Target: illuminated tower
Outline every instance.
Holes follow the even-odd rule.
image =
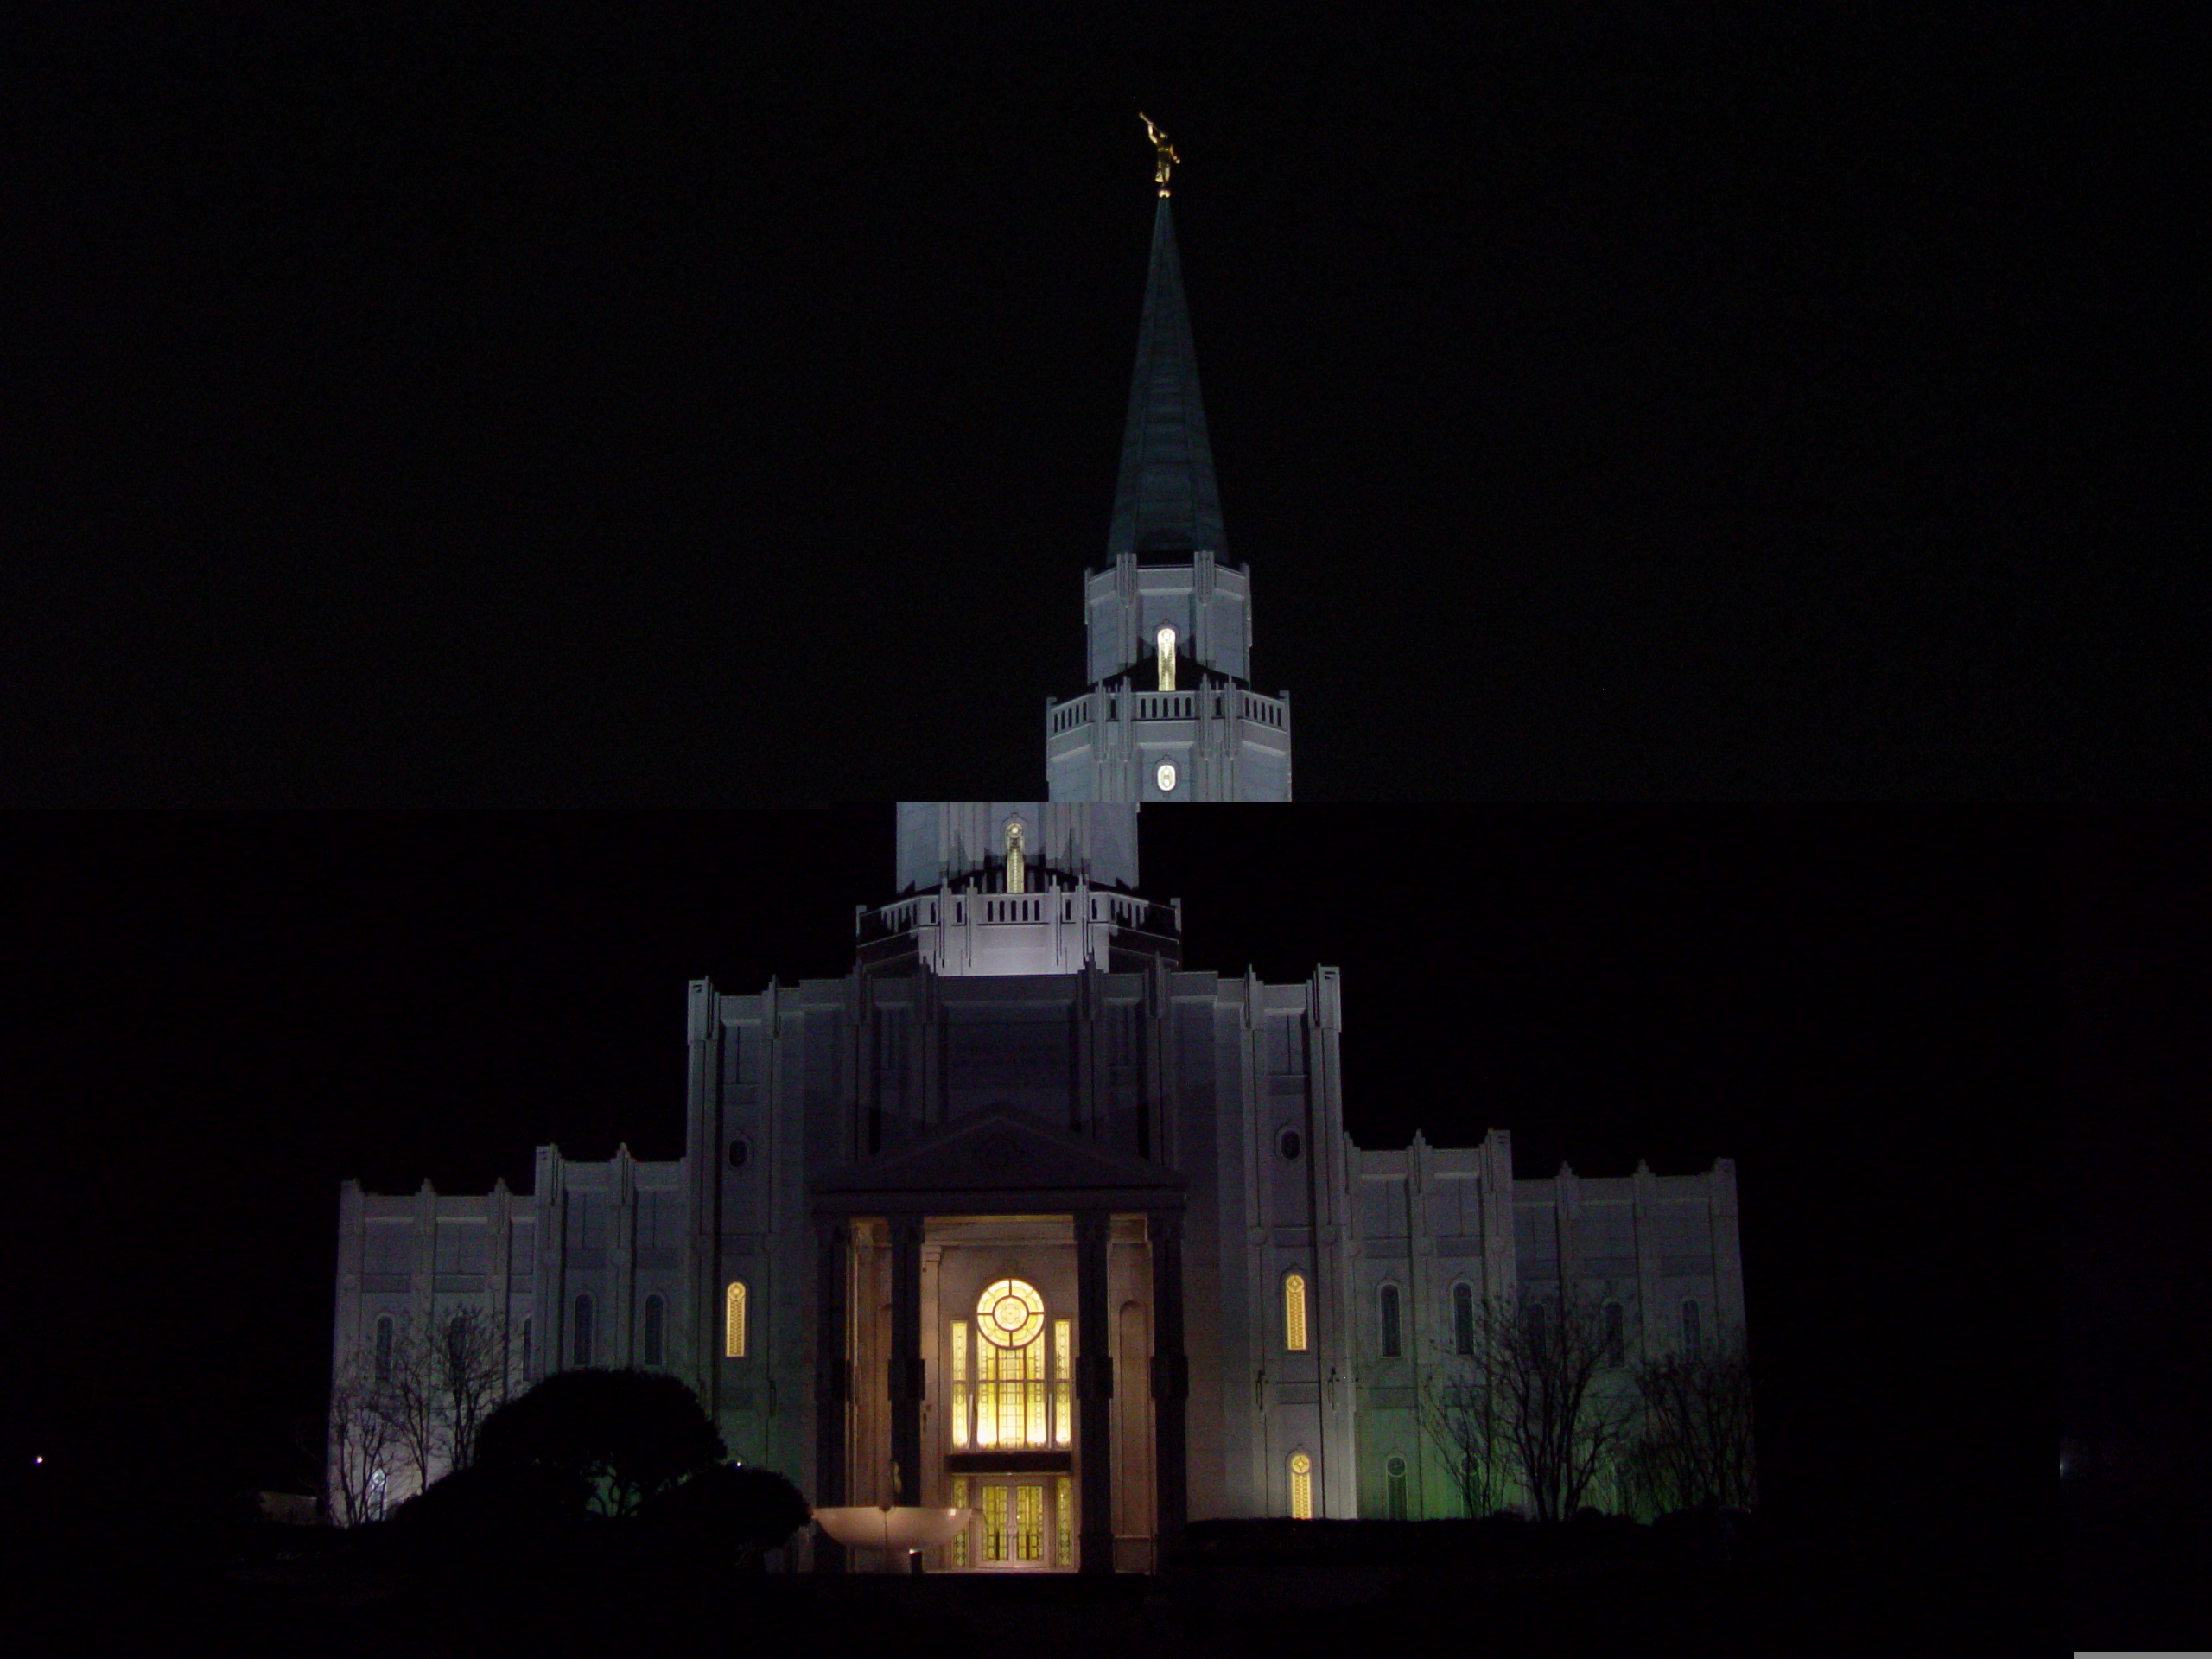
[[[1252,686],[1249,569],[1226,561],[1219,499],[1195,363],[1166,185],[1162,176],[1105,568],[1089,572],[1084,586],[1089,690],[1072,699],[1047,702],[1048,789],[1053,801],[1290,800],[1292,789],[1289,694],[1262,696]]]

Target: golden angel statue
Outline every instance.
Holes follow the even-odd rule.
[[[1179,157],[1174,150],[1168,136],[1154,124],[1149,117],[1140,112],[1155,150],[1156,159],[1155,179],[1160,196],[1168,196],[1171,164],[1179,162]]]

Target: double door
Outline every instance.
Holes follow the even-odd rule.
[[[1063,1474],[985,1474],[955,1478],[954,1502],[976,1510],[976,1517],[953,1550],[955,1566],[1003,1570],[1072,1569],[1072,1479]]]

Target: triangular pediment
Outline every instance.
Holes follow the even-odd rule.
[[[824,1212],[955,1211],[970,1213],[1039,1213],[1101,1207],[1124,1210],[1182,1208],[1186,1178],[1157,1164],[1103,1147],[1036,1118],[1001,1108],[982,1110],[934,1129],[924,1137],[826,1173],[810,1189],[815,1208]]]

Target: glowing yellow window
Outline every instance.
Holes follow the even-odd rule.
[[[970,1564],[969,1526],[963,1525],[954,1539],[952,1544],[952,1560],[954,1567],[964,1568]],[[964,1478],[953,1478],[950,1485],[951,1503],[954,1508],[966,1508],[968,1501],[968,1483]]]
[[[1292,1518],[1309,1521],[1313,1516],[1312,1499],[1312,1462],[1308,1454],[1300,1452],[1293,1454],[1288,1460]]]
[[[1045,1323],[1042,1298],[1033,1287],[1019,1280],[997,1281],[984,1290],[976,1306],[976,1400],[975,1443],[981,1447],[1043,1446],[1047,1443],[1046,1345],[1041,1338]]]
[[[725,1357],[741,1358],[747,1355],[747,1287],[743,1281],[733,1281],[727,1287],[725,1309]]]
[[[968,1399],[968,1368],[969,1328],[966,1321],[954,1321],[951,1325],[951,1437],[955,1447],[966,1447],[969,1440]]]
[[[1301,1274],[1292,1273],[1286,1275],[1283,1282],[1285,1347],[1288,1351],[1306,1351],[1308,1346],[1307,1338],[1306,1281]]]
[[[1056,1445],[1070,1445],[1071,1435],[1071,1320],[1054,1320],[1054,1372],[1055,1376],[1054,1439]]]

